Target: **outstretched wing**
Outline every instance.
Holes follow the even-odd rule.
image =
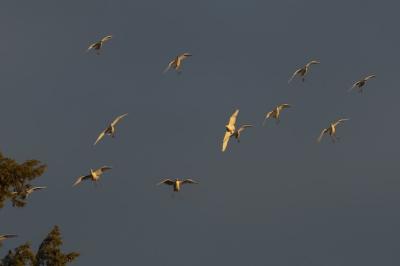
[[[361,81],[359,81],[355,82],[352,86],[352,87],[349,88],[348,92],[352,91],[353,89],[361,83]]]
[[[159,185],[164,184],[168,185],[172,185],[175,183],[171,180],[169,179],[165,179],[156,184]]]
[[[301,68],[297,70],[296,70],[288,81],[288,85],[294,78],[294,77],[300,73],[301,70],[302,72],[302,68]]]
[[[104,37],[101,39],[101,43],[102,41],[103,43],[111,39],[112,37],[112,35],[109,35]]]
[[[236,122],[239,111],[239,109],[237,109],[231,116],[228,123],[229,126],[234,126]]]
[[[163,72],[164,73],[165,73],[175,64],[176,60],[177,59],[175,59],[171,61],[168,65]]]
[[[314,64],[320,64],[320,62],[316,60],[313,60],[309,62],[305,65],[308,67]]]
[[[178,56],[178,60],[183,60],[193,55],[189,53],[184,53]]]
[[[112,169],[111,167],[107,166],[103,166],[99,168],[94,171],[95,174],[100,175],[109,170]]]
[[[126,114],[121,115],[114,119],[114,120],[111,124],[112,128],[113,127],[123,118],[128,115],[128,113],[124,113]]]
[[[32,190],[34,191],[44,189],[48,187],[44,186],[36,186],[38,187],[33,187]]]
[[[242,125],[238,130],[238,132],[239,134],[247,128],[252,127],[254,126],[250,125]]]
[[[82,181],[91,177],[91,175],[85,175],[87,176],[82,176],[78,177],[78,178],[74,184],[72,185],[75,186],[82,182]]]
[[[334,122],[333,124],[335,127],[341,123],[345,121],[350,120],[351,119],[345,118],[341,119],[340,119]]]
[[[0,238],[4,238],[5,239],[18,237],[18,235],[12,234],[3,234],[5,235],[0,235]]]
[[[269,111],[271,112],[266,113],[264,120],[262,124],[264,126],[266,122],[267,119],[270,118],[270,117],[274,111]]]
[[[112,169],[112,167],[106,166],[103,166],[97,170],[101,170],[99,171],[104,172]]]
[[[183,180],[182,183],[183,184],[199,184],[199,183],[191,179],[185,179],[187,180]]]
[[[230,132],[226,131],[224,137],[222,147],[222,151],[223,153],[226,149],[231,136],[233,135]]]
[[[320,134],[317,140],[318,144],[322,139],[322,138],[324,135],[328,130],[327,129],[323,129]]]
[[[368,80],[376,77],[376,75],[370,75],[366,77],[364,79],[366,82]]]
[[[106,129],[101,132],[93,145],[96,145],[105,135],[105,133],[107,129]]]
[[[289,104],[281,104],[277,107],[281,109],[289,108],[292,106]]]
[[[86,51],[87,52],[88,52],[92,49],[95,48],[95,47],[100,45],[100,42],[96,42],[92,44],[91,44]]]

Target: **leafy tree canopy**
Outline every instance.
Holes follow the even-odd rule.
[[[63,253],[61,250],[62,243],[63,244],[60,231],[58,226],[54,226],[54,227],[47,236],[42,242],[36,254],[33,252],[29,243],[26,243],[16,248],[12,251],[10,250],[6,256],[0,261],[0,266],[63,266],[70,262],[74,261],[80,254],[75,252],[67,253]]]
[[[0,209],[4,206],[5,201],[9,199],[12,201],[13,206],[20,207],[24,207],[26,204],[26,195],[25,191],[31,187],[30,182],[44,173],[46,169],[46,165],[37,160],[28,160],[21,164],[12,159],[8,158],[4,156],[0,152]]]

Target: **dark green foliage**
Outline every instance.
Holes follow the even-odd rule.
[[[0,261],[0,266],[64,266],[76,259],[79,255],[79,253],[73,252],[65,254],[60,249],[63,243],[61,238],[61,234],[58,226],[55,226],[52,230],[43,241],[40,246],[38,251],[35,255],[31,248],[29,243],[20,246],[14,250],[14,252],[10,250],[6,256]]]
[[[27,265],[31,266],[35,265],[36,260],[29,243],[27,243],[20,246],[14,250],[14,253],[10,250],[6,256],[2,261],[1,266],[27,266]]]
[[[79,253],[74,252],[65,254],[61,252],[60,247],[62,244],[61,234],[58,226],[55,226],[45,239],[40,246],[36,256],[37,266],[62,266],[67,264],[67,263],[72,261],[79,256]]]
[[[15,160],[5,157],[0,153],[0,208],[4,207],[4,202],[9,199],[12,201],[13,206],[20,207],[25,206],[26,202],[26,196],[24,192],[30,186],[29,182],[42,175],[46,169],[46,165],[42,164],[40,161],[34,160],[29,160],[19,165]]]

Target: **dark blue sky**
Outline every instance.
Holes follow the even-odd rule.
[[[400,216],[397,211],[400,200],[399,157],[398,90],[399,4],[394,1],[309,1],[291,0],[257,1],[149,1],[107,0],[65,1],[1,1],[0,6],[0,69],[1,81],[0,116],[2,123],[1,152],[20,161],[35,158],[48,164],[48,172],[34,182],[49,189],[33,194],[26,209],[14,209],[9,206],[0,210],[0,233],[17,233],[19,238],[4,242],[0,255],[28,240],[36,247],[55,223],[61,226],[66,251],[79,251],[81,255],[74,265],[125,265],[202,266],[206,265],[347,266],[398,266],[400,262],[398,247]],[[251,123],[258,126],[243,133],[240,145],[232,141],[226,154],[219,151],[227,119],[236,108],[240,109],[238,123]],[[340,116],[352,118],[337,130],[342,141],[334,145],[326,138],[319,146],[315,141],[321,129]],[[102,186],[97,188],[88,182],[72,189],[76,177],[102,165],[114,167],[102,177]],[[190,177],[200,182],[198,186],[187,186],[173,198],[170,188],[154,185],[164,177]],[[93,149],[92,145],[101,130],[116,116],[126,112],[130,113],[119,125],[116,139],[106,138]],[[265,112],[282,102],[293,104],[293,108],[285,110],[279,127],[272,123],[260,128]],[[184,62],[183,74],[161,73],[170,60],[180,52],[191,52],[194,56]],[[322,63],[313,67],[305,83],[296,80],[288,86],[291,73],[311,59],[318,59]],[[378,76],[365,87],[365,94],[346,93],[353,82],[371,72]],[[84,54],[88,45],[109,33],[115,37],[105,45],[102,55]]]

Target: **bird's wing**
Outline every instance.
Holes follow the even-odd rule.
[[[239,109],[237,109],[231,116],[228,123],[229,126],[234,126],[236,122],[239,111]]]
[[[350,120],[351,119],[345,118],[341,119],[340,119],[334,122],[333,125],[336,126],[345,121]]]
[[[184,53],[180,55],[179,54],[178,59],[181,60],[186,59],[187,58],[191,56],[192,55],[188,53]]]
[[[36,186],[38,187],[33,187],[32,189],[33,191],[38,190],[44,189],[48,187],[45,186]]]
[[[262,124],[264,126],[266,122],[267,119],[272,115],[273,111],[269,111],[271,112],[266,113],[264,120]]]
[[[238,133],[240,133],[246,129],[246,128],[253,127],[252,125],[243,125],[238,129]]]
[[[311,65],[316,64],[320,64],[320,62],[316,60],[313,60],[309,62],[305,65],[308,67]]]
[[[101,132],[93,145],[96,145],[105,135],[106,129]]]
[[[159,185],[164,184],[168,185],[172,185],[175,183],[171,180],[169,179],[165,179],[156,184]]]
[[[323,129],[320,134],[317,140],[318,144],[322,139],[322,138],[327,131],[327,129]]]
[[[199,183],[191,179],[186,179],[182,181],[182,184],[199,184]]]
[[[91,44],[86,51],[88,52],[96,46],[99,45],[99,42],[94,42],[96,43]]]
[[[348,92],[352,91],[357,85],[358,87],[358,84],[362,81],[358,81],[356,82],[352,85],[353,86],[349,88]]]
[[[107,166],[103,166],[100,168],[95,170],[95,171],[97,174],[101,174],[107,171],[112,169],[112,167]]]
[[[289,108],[292,106],[289,104],[280,104],[279,107],[281,109]]]
[[[111,39],[112,37],[112,35],[110,35],[103,37],[101,40],[101,42],[105,42]]]
[[[8,239],[9,238],[13,238],[18,237],[18,235],[12,234],[7,234],[3,235],[0,235],[0,238],[4,238]]]
[[[85,175],[87,176],[82,176],[78,177],[78,178],[74,184],[72,185],[75,186],[82,182],[82,180],[83,180],[87,179],[91,177],[91,175]]]
[[[302,69],[301,67],[300,69],[298,69],[296,70],[288,81],[289,84],[294,78]]]
[[[165,73],[172,67],[176,60],[177,59],[175,59],[171,61],[168,65],[163,72],[164,73]]]
[[[230,132],[226,131],[225,135],[224,136],[222,148],[222,152],[224,152],[226,150],[229,140],[232,135]]]
[[[372,78],[375,78],[377,76],[375,75],[370,75],[364,78],[365,82],[366,81]]]
[[[114,119],[114,120],[111,124],[111,126],[115,126],[121,119],[128,115],[128,113],[124,113],[126,114],[121,115]]]

